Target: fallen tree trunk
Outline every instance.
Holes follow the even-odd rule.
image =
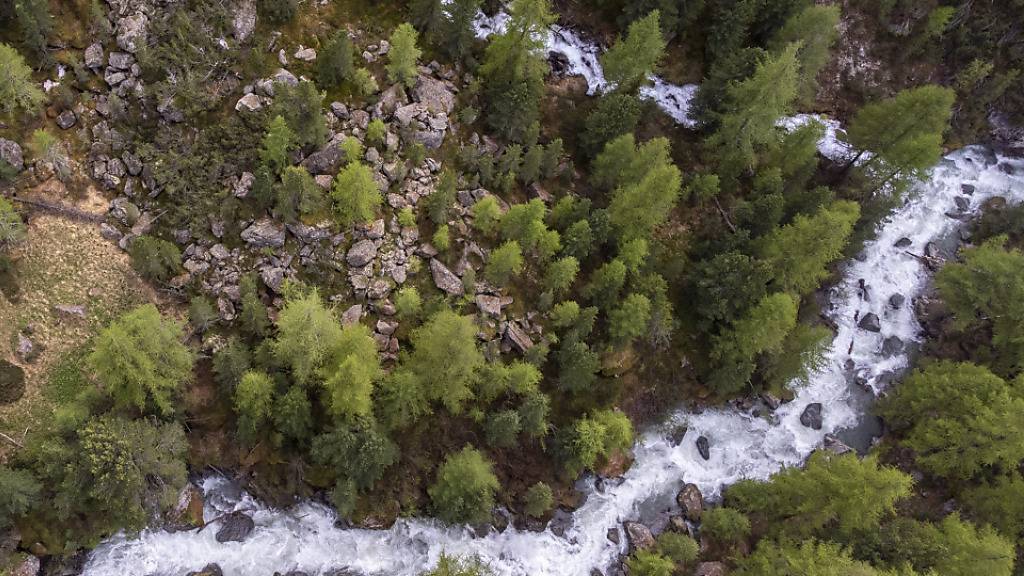
[[[92,213],[70,206],[58,203],[53,203],[14,196],[12,200],[27,206],[40,210],[53,213],[70,218],[91,223],[100,223],[105,220],[105,216]]]

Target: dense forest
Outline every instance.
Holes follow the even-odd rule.
[[[0,0],[0,556],[0,575],[79,574],[90,549],[119,532],[209,530],[225,545],[248,538],[255,522],[243,512],[205,520],[199,478],[217,473],[279,509],[310,500],[331,506],[341,528],[385,529],[401,518],[429,517],[477,530],[545,531],[581,504],[579,477],[619,478],[630,468],[635,440],[677,407],[763,406],[762,419],[791,400],[823,362],[837,328],[821,307],[843,270],[948,151],[978,143],[1012,156],[1024,149],[1023,0],[387,0]],[[909,368],[895,374],[872,407],[885,431],[860,453],[828,436],[825,448],[765,481],[741,480],[707,501],[689,484],[664,531],[626,522],[627,552],[604,575],[1007,576],[1024,573],[1024,299],[1024,209],[997,197],[969,214],[965,187],[956,246],[946,255],[914,253],[935,274],[926,295],[908,302],[922,328]],[[546,44],[550,32],[571,29],[600,47],[603,84],[595,90]],[[700,85],[684,123],[666,114],[650,95],[663,83]],[[444,555],[429,575],[502,573],[478,557]],[[846,154],[818,150],[837,125]],[[502,23],[482,34],[480,21]],[[860,329],[880,332],[865,316]]]

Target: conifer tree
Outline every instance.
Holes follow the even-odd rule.
[[[625,92],[631,92],[648,81],[648,77],[655,73],[659,62],[663,56],[666,46],[660,26],[660,11],[654,10],[645,17],[634,21],[630,24],[627,36],[618,40],[601,58],[607,80],[615,84],[618,90]]]
[[[18,110],[28,112],[37,108],[42,102],[44,97],[42,91],[37,88],[31,76],[32,70],[25,62],[23,57],[13,48],[6,44],[0,43],[0,114],[8,114]]]
[[[334,33],[318,55],[317,62],[317,83],[324,88],[333,88],[338,86],[343,82],[352,78],[355,70],[353,59],[353,46],[346,30],[340,29]]]
[[[390,37],[391,48],[388,54],[388,62],[386,67],[390,81],[403,84],[410,88],[414,86],[417,78],[417,62],[421,53],[417,45],[418,35],[415,29],[409,23],[403,23],[397,27]]]

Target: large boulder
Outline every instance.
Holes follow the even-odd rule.
[[[643,550],[655,547],[655,539],[650,529],[646,526],[638,522],[626,521],[623,526],[628,537],[631,550]]]
[[[217,532],[215,537],[217,541],[221,543],[230,542],[243,542],[255,528],[255,524],[253,520],[249,515],[239,512],[235,512],[224,517],[221,527]]]
[[[217,563],[211,563],[206,565],[203,569],[199,571],[195,571],[187,573],[186,576],[223,576],[223,572],[221,568]]]
[[[84,52],[84,62],[86,67],[92,69],[102,68],[104,64],[104,52],[102,43],[96,42],[87,47]]]
[[[346,255],[346,261],[350,267],[360,268],[370,263],[377,256],[377,248],[373,241],[367,239],[358,241],[350,248]]]
[[[699,522],[702,514],[703,506],[703,498],[699,488],[694,484],[688,482],[677,495],[676,500],[683,512],[686,519],[695,522]]]
[[[346,159],[340,145],[342,139],[338,139],[333,139],[321,149],[311,154],[302,161],[301,166],[305,168],[310,174],[317,175],[332,175],[336,174],[341,166],[342,161]]]
[[[119,20],[117,32],[117,43],[120,48],[125,51],[134,54],[145,45],[147,33],[148,19],[144,13],[137,11],[136,12]]]
[[[284,226],[269,218],[262,218],[241,232],[241,238],[252,247],[257,248],[271,247],[272,248],[280,248],[285,245],[286,231]]]
[[[447,113],[451,113],[454,107],[455,100],[455,96],[452,90],[446,82],[429,77],[430,76],[420,75],[413,89],[413,97],[415,101],[425,104],[431,110],[436,113],[442,112]]]
[[[14,168],[18,173],[24,169],[23,151],[19,144],[8,139],[0,138],[0,159]]]
[[[432,258],[430,261],[430,268],[432,277],[435,284],[438,288],[447,293],[453,295],[460,296],[464,294],[464,288],[461,279],[456,275],[446,266],[437,259]]]
[[[803,426],[816,430],[821,430],[823,421],[822,412],[822,403],[810,403],[800,415],[800,421]]]
[[[256,4],[255,0],[240,0],[237,5],[235,11],[232,21],[233,32],[236,39],[240,42],[244,42],[251,36],[255,29],[257,20]]]
[[[509,322],[504,333],[504,337],[512,347],[516,349],[519,353],[524,354],[534,346],[534,343],[526,331],[521,328],[517,322]]]

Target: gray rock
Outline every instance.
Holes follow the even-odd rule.
[[[858,327],[866,331],[877,333],[881,330],[880,318],[874,313],[869,312],[862,317],[858,323]]]
[[[727,576],[729,571],[726,565],[721,562],[714,561],[712,562],[703,562],[698,565],[694,574],[694,576]]]
[[[116,38],[118,46],[123,50],[134,54],[140,48],[145,45],[146,37],[147,33],[148,19],[144,13],[139,11],[118,20],[117,38]]]
[[[104,57],[104,52],[102,44],[97,41],[86,48],[84,54],[84,62],[86,67],[92,69],[97,69],[103,67]]]
[[[24,168],[24,162],[22,149],[18,143],[4,138],[0,138],[0,159],[8,164],[20,173]]]
[[[106,223],[102,223],[100,226],[100,233],[103,238],[109,241],[116,242],[122,238],[123,234],[116,228]]]
[[[694,484],[688,482],[677,495],[676,500],[683,512],[685,518],[694,522],[699,522],[702,515],[703,505],[703,498],[699,488]]]
[[[632,551],[649,549],[654,547],[656,543],[653,535],[650,529],[646,526],[638,522],[628,521],[623,524]]]
[[[34,361],[39,354],[39,350],[32,340],[23,333],[19,333],[15,352],[18,358],[23,362],[30,363]]]
[[[970,204],[969,199],[963,196],[954,197],[954,202],[958,210],[965,212],[970,209]]]
[[[415,132],[412,136],[413,141],[422,144],[429,149],[437,149],[441,147],[444,141],[445,136],[445,132],[440,132],[424,130],[420,130]]]
[[[138,176],[142,171],[144,166],[140,159],[132,153],[125,151],[122,155],[121,159],[128,174],[134,176]]]
[[[617,545],[620,544],[620,532],[618,528],[609,528],[606,534],[606,538],[611,542]]]
[[[271,80],[276,83],[286,84],[292,86],[297,86],[299,81],[297,77],[292,73],[284,68],[280,68],[271,76]]]
[[[285,268],[268,266],[260,269],[260,276],[266,286],[276,294],[281,294],[284,281]]]
[[[900,248],[904,248],[908,247],[912,245],[912,241],[906,237],[901,237],[894,245],[895,247]]]
[[[377,253],[377,247],[370,239],[364,239],[354,244],[349,250],[346,255],[346,260],[349,266],[358,268],[366,265],[376,257]]]
[[[399,322],[380,320],[378,320],[375,327],[377,332],[383,335],[389,336],[393,335],[399,326]]]
[[[68,305],[60,304],[54,306],[53,310],[59,318],[60,317],[70,319],[86,319],[86,308],[82,305]]]
[[[251,36],[255,29],[257,21],[257,13],[255,0],[240,0],[237,5],[232,21],[233,34],[238,42],[244,42]]]
[[[301,242],[305,244],[314,244],[331,238],[331,230],[329,225],[323,225],[312,226],[299,223],[297,224],[290,224],[286,225],[287,229]]]
[[[902,307],[905,302],[905,296],[898,293],[896,293],[889,297],[889,305],[894,309],[898,309]]]
[[[426,105],[419,103],[408,104],[397,109],[394,114],[395,118],[402,127],[408,127],[417,116],[426,111]]]
[[[436,113],[440,112],[451,113],[453,109],[455,101],[455,96],[453,92],[445,82],[424,75],[420,75],[413,89],[413,97],[415,101],[425,104],[431,110]]]
[[[436,286],[443,291],[449,294],[459,296],[464,295],[464,288],[460,278],[456,275],[446,266],[435,258],[431,258],[430,263],[430,268],[433,280]]]
[[[236,103],[235,110],[237,111],[254,112],[263,108],[263,102],[259,96],[254,93],[244,94]]]
[[[353,325],[359,322],[363,312],[363,305],[357,304],[348,308],[342,315],[342,326],[348,326]]]
[[[244,513],[237,512],[228,515],[222,521],[222,525],[217,532],[215,537],[217,541],[221,543],[230,542],[243,542],[255,528],[255,524],[252,518]]]
[[[214,563],[210,563],[205,565],[203,569],[197,572],[190,572],[185,575],[187,576],[223,576],[223,572],[221,568],[218,564]]]
[[[831,434],[826,434],[823,441],[823,447],[827,450],[837,455],[845,454],[854,451],[851,447],[847,445]]]
[[[68,109],[60,113],[55,120],[56,124],[63,130],[67,130],[73,127],[77,122],[77,118],[75,114],[72,110]]]
[[[336,174],[341,166],[343,160],[345,160],[343,151],[340,147],[341,139],[333,139],[321,149],[311,154],[300,163],[310,174],[317,175],[332,175]]]
[[[501,314],[502,306],[500,297],[483,294],[478,294],[475,298],[476,305],[482,313],[495,317],[499,317]]]
[[[331,112],[339,119],[345,119],[349,117],[349,113],[348,109],[346,105],[340,102],[332,102],[330,105]]]
[[[294,57],[300,61],[311,62],[315,61],[317,58],[317,52],[312,48],[303,48],[294,53]]]
[[[800,415],[800,421],[803,426],[816,430],[820,430],[822,427],[822,403],[810,403]]]
[[[696,442],[696,446],[698,451],[702,458],[706,461],[710,459],[710,448],[709,439],[705,436],[702,435],[697,438]]]
[[[975,185],[965,184],[961,184],[961,190],[964,194],[969,195],[973,195],[976,189]]]
[[[233,188],[233,195],[238,198],[243,198],[247,197],[255,182],[255,176],[250,172],[243,172],[239,177]]]
[[[132,65],[134,62],[134,57],[126,52],[116,51],[110,53],[108,57],[108,65],[111,67],[121,71],[125,71],[130,70]]]
[[[519,352],[524,354],[534,346],[534,343],[528,334],[521,328],[517,322],[509,322],[504,333],[504,339],[510,344]]]
[[[257,248],[269,247],[274,248],[280,248],[284,246],[285,242],[285,230],[284,226],[269,218],[262,218],[244,230],[241,234],[241,238],[252,247]]]

